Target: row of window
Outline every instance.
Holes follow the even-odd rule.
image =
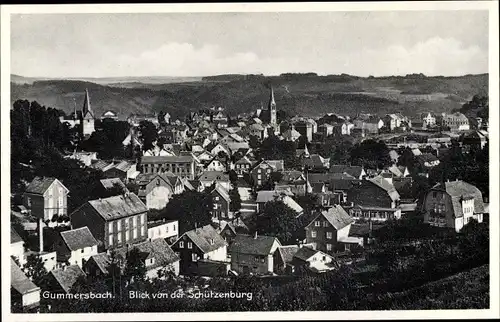
[[[135,229],[137,225],[137,216],[133,216],[133,217],[123,219],[125,229],[128,229],[129,225],[133,227]],[[118,220],[116,221],[112,221],[108,223],[108,232],[113,234],[114,230],[114,222],[116,222],[117,230],[117,231],[121,231],[122,229],[122,220]],[[142,214],[141,216],[140,214],[140,225],[144,225],[146,220],[146,214]]]
[[[333,235],[333,233],[331,232],[326,232],[326,239],[332,239]],[[317,236],[317,232],[314,230],[312,230],[311,233],[311,237],[316,238]]]
[[[321,227],[321,221],[315,221],[315,227]],[[329,222],[327,221],[323,221],[323,227],[329,227]]]
[[[113,246],[114,241],[114,237],[115,235],[110,233],[108,237],[109,239],[109,246]],[[133,239],[136,239],[138,236],[138,231],[137,227],[133,227],[135,228],[132,231]],[[117,244],[121,244],[122,242],[122,235],[119,231],[117,235],[116,233],[117,239]],[[125,232],[125,242],[128,242],[130,239],[130,232],[131,231],[127,230]],[[141,236],[144,236],[145,234],[145,225],[141,226]]]

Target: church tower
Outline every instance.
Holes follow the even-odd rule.
[[[88,91],[86,88],[85,93],[84,103],[82,111],[82,125],[81,123],[83,137],[87,137],[91,135],[95,130],[94,121],[95,123],[94,114],[94,113],[91,108],[90,100]]]
[[[268,107],[269,113],[269,123],[274,127],[275,127],[277,123],[276,106],[275,100],[274,97],[274,92],[272,86],[271,87],[270,98]]]

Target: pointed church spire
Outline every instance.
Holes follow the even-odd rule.
[[[87,113],[90,113],[93,117],[93,113],[91,107],[90,100],[89,96],[88,89],[85,89],[85,96],[84,100],[83,111],[82,112],[84,117]]]
[[[270,96],[269,103],[269,107],[268,105],[269,110],[270,110],[276,107],[275,99],[274,97],[274,93],[272,85],[271,86]]]

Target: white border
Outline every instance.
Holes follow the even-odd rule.
[[[52,321],[56,320],[73,321],[119,321],[158,321],[167,319],[184,320],[256,320],[260,319],[273,320],[283,320],[298,319],[302,320],[319,319],[417,319],[486,318],[499,317],[499,256],[498,252],[499,242],[499,188],[498,184],[499,174],[498,168],[499,160],[498,148],[499,144],[499,78],[498,74],[499,64],[498,42],[499,36],[498,1],[458,1],[454,2],[427,1],[423,2],[387,2],[327,3],[286,3],[194,4],[164,4],[90,5],[1,5],[1,116],[2,121],[1,132],[1,161],[2,184],[1,202],[3,218],[1,228],[2,238],[2,318],[7,321]],[[10,268],[9,251],[3,250],[10,247],[10,159],[10,124],[9,120],[10,102],[10,14],[19,13],[31,14],[54,13],[134,13],[201,12],[261,12],[342,11],[401,11],[405,10],[489,10],[489,62],[490,146],[490,227],[490,310],[390,311],[343,311],[297,312],[187,313],[152,313],[66,314],[10,314]]]

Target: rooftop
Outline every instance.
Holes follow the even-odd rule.
[[[74,251],[88,247],[96,246],[98,243],[86,225],[85,227],[64,231],[60,233],[63,240],[71,251]]]
[[[255,236],[247,235],[243,235],[237,234],[229,248],[229,252],[234,253],[246,254],[259,255],[268,255],[272,254],[273,246],[276,241],[280,246],[280,244],[276,237],[270,236],[263,236],[259,235]]]
[[[89,205],[93,207],[103,219],[108,220],[112,220],[121,218],[133,215],[147,212],[147,208],[137,195],[133,193],[129,193],[124,195],[114,196],[102,199],[88,201]]]

